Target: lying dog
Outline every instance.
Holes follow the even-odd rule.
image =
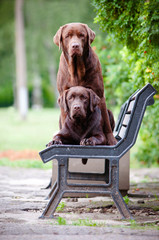
[[[101,111],[102,115],[103,125],[103,129],[105,136],[107,145],[113,145],[117,143],[117,142],[113,135],[106,106],[104,94],[104,87],[102,75],[101,66],[98,57],[92,49],[90,45],[93,41],[95,37],[95,33],[85,24],[77,23],[71,23],[63,26],[59,29],[54,37],[54,43],[57,44],[62,51],[57,78],[57,87],[61,97],[63,92],[71,87],[76,86],[81,86],[92,89],[98,96],[100,98],[99,103],[99,107]],[[67,115],[62,105],[61,106],[60,128],[63,128],[65,120]]]
[[[79,145],[77,144],[84,145],[106,145],[106,140],[105,136],[103,132],[103,122],[100,107],[99,109],[100,98],[90,89],[79,86],[77,87],[72,87],[69,89],[64,91],[63,95],[59,99],[59,105],[63,108],[67,115],[65,122],[62,128],[57,135],[54,136],[52,141],[47,145],[50,146],[56,144],[68,144]],[[112,125],[114,124],[113,119],[111,112],[109,111],[110,116],[112,120]]]

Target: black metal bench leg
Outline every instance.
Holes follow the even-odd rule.
[[[50,200],[40,218],[54,218],[54,213],[63,196],[65,188],[66,188],[66,182],[65,184],[66,176],[66,168],[65,164],[67,164],[67,161],[64,160],[62,165],[59,159],[58,166],[58,176],[57,183],[55,183],[51,191],[52,193]]]
[[[57,182],[56,180],[54,184],[51,189],[51,190],[46,198],[46,200],[50,199],[57,187]]]
[[[61,200],[63,195],[62,192],[63,191],[61,191],[57,188],[56,188],[53,195],[51,196],[50,200],[45,209],[40,218],[51,218],[55,217],[53,215],[57,207]]]
[[[112,188],[111,195],[114,201],[116,206],[123,218],[124,219],[133,219],[133,218],[128,208],[128,207],[125,202],[119,190],[119,161],[115,160],[112,161],[111,171],[112,169],[112,174],[111,178],[112,182]]]
[[[133,218],[128,208],[128,207],[125,202],[121,194],[117,189],[116,192],[112,194],[111,195],[114,201],[117,208],[123,217],[123,219],[133,219]]]

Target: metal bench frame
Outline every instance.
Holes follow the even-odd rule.
[[[137,90],[122,106],[115,129],[115,136],[118,142],[115,146],[91,146],[69,145],[55,145],[45,149],[39,153],[41,158],[44,163],[54,159],[58,160],[58,174],[57,179],[52,188],[50,194],[50,199],[45,209],[40,218],[53,218],[56,209],[62,198],[65,193],[81,193],[103,195],[111,195],[114,201],[116,206],[124,219],[132,219],[132,216],[119,190],[119,160],[135,143],[146,108],[148,105],[152,105],[154,102],[153,96],[157,93],[150,83],[148,84],[140,90]],[[68,168],[69,166],[69,158],[79,158],[100,159],[105,159],[105,168],[104,173],[89,173],[69,172]],[[90,183],[70,183],[69,180],[80,180],[84,181],[89,180]],[[90,182],[92,181],[100,181],[96,184]]]

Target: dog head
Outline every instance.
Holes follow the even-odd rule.
[[[63,95],[60,97],[58,101],[60,106],[65,109],[63,110],[66,112],[67,112],[69,117],[73,120],[80,119],[80,120],[85,119],[93,112],[94,112],[96,106],[100,103],[100,99],[95,93],[93,90],[79,86],[75,86],[77,87],[72,87],[69,89],[64,91]]]
[[[87,49],[88,47],[93,41],[95,37],[95,33],[85,24],[79,23],[70,23],[60,27],[60,28],[55,35],[53,41],[54,39],[54,43],[60,47],[58,48],[62,48],[63,51],[70,57],[78,56],[82,56],[86,47]]]

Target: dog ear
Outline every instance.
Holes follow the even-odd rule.
[[[58,103],[61,108],[63,108],[65,112],[68,112],[69,110],[67,102],[67,96],[68,90],[65,90],[62,95],[58,98]]]
[[[95,107],[98,105],[99,105],[100,101],[100,99],[92,89],[89,89],[90,101],[90,111],[93,112]]]
[[[89,28],[87,24],[84,24],[85,27],[87,31],[88,35],[88,41],[90,45],[93,41],[95,37],[95,32]]]
[[[53,42],[58,46],[59,46],[59,49],[61,49],[61,42],[60,44],[61,40],[62,35],[61,37],[62,31],[62,27],[60,27],[59,30],[58,30],[53,38]]]
[[[63,29],[66,25],[63,26],[58,29],[60,30],[58,30],[53,38],[53,42],[58,46],[59,46],[59,50],[61,50],[62,46],[62,31]]]

